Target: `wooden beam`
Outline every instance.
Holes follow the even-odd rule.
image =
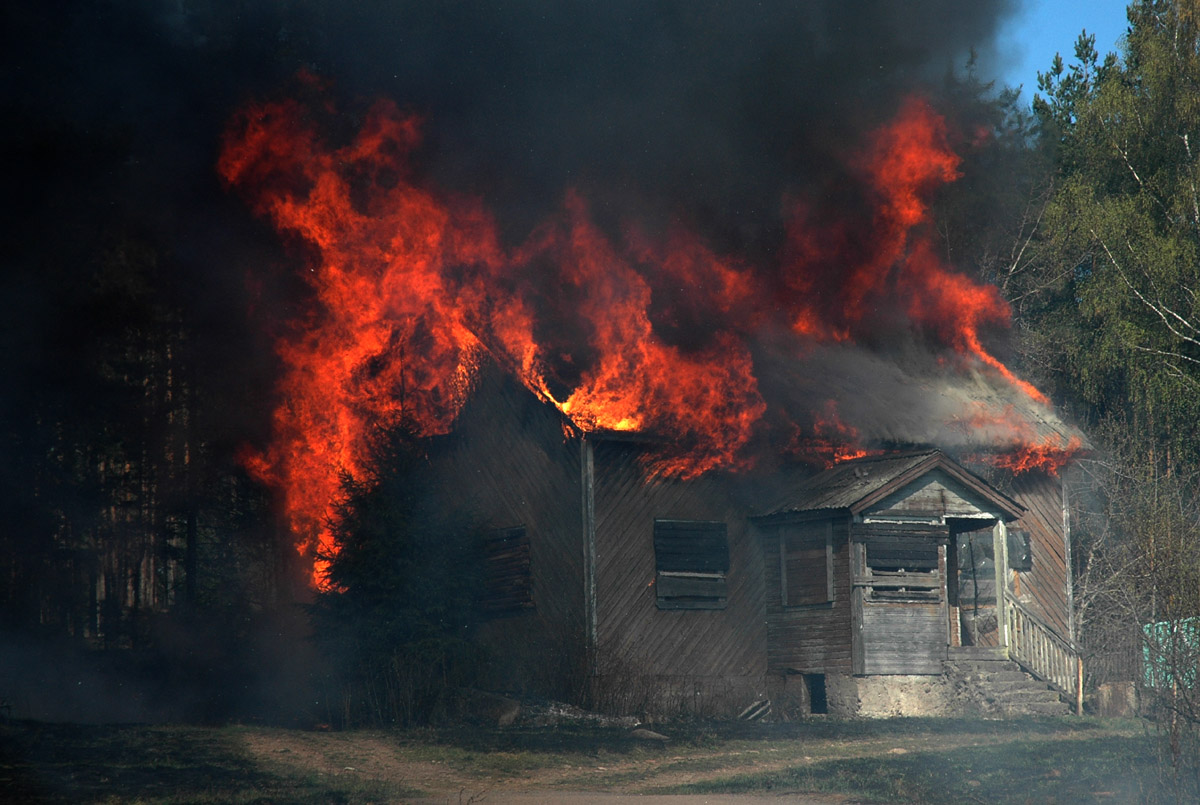
[[[1003,520],[997,520],[993,530],[993,551],[996,592],[996,612],[998,624],[998,642],[1007,657],[1009,653],[1011,641],[1008,631],[1008,621],[1006,609],[1008,560],[1007,559],[1007,544],[1008,540],[1007,527]]]
[[[1073,649],[1076,647],[1077,640],[1074,604],[1072,555],[1071,550],[1071,524],[1066,476],[1065,470],[1062,474],[1061,487],[1062,511],[1066,597],[1068,628],[1068,637]]]
[[[865,661],[863,626],[863,599],[866,593],[862,587],[854,587],[851,592],[851,634],[852,674],[864,674]],[[850,574],[852,578],[857,576],[864,564],[865,547],[861,542],[851,542],[849,548]]]
[[[835,584],[834,571],[833,548],[833,527],[832,520],[826,521],[826,575],[827,597],[827,601],[833,601],[835,597]]]
[[[596,535],[594,455],[593,445],[585,434],[580,438],[581,461],[581,491],[582,529],[584,556],[584,593],[586,638],[589,654],[596,648],[598,621],[597,613],[596,550]]]

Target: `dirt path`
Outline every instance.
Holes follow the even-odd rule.
[[[241,736],[246,750],[259,766],[277,773],[355,778],[423,793],[401,801],[430,805],[463,805],[482,802],[515,805],[558,803],[577,805],[594,802],[612,805],[629,802],[642,805],[693,804],[730,805],[768,801],[825,805],[856,802],[846,796],[815,794],[666,795],[646,793],[650,790],[713,779],[741,772],[780,770],[812,758],[772,757],[772,750],[714,751],[693,750],[683,756],[666,749],[661,755],[650,757],[603,756],[578,763],[520,768],[520,758],[503,752],[489,753],[480,768],[466,771],[447,762],[411,757],[411,751],[384,733],[323,733],[282,730],[248,730]],[[683,766],[703,766],[710,762],[720,768],[679,768]]]
[[[610,805],[628,802],[643,805],[679,805],[788,802],[828,805],[860,802],[855,797],[797,792],[726,795],[662,795],[664,789],[748,774],[768,774],[833,760],[944,751],[946,737],[938,734],[823,739],[719,746],[711,748],[654,744],[634,751],[542,752],[468,750],[461,747],[399,740],[394,733],[361,731],[346,733],[255,728],[242,731],[240,738],[247,753],[260,768],[290,778],[321,776],[345,786],[380,787],[401,793],[386,801],[444,805],[487,802],[517,805],[563,802],[572,805],[594,802]],[[1018,739],[1015,734],[956,736],[957,748],[997,745]],[[1057,740],[1085,739],[1086,732],[1058,735]]]
[[[455,770],[445,763],[410,759],[394,740],[389,741],[385,735],[364,732],[342,733],[324,733],[289,730],[257,730],[244,734],[245,747],[258,764],[266,768],[293,774],[316,774],[334,777],[347,776],[374,780],[400,787],[409,787],[432,792],[454,792],[479,787],[479,778]]]

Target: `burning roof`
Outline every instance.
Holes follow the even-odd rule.
[[[781,248],[766,256],[725,250],[681,222],[651,227],[634,218],[602,226],[583,194],[567,188],[561,207],[515,244],[506,243],[485,201],[441,191],[419,171],[423,122],[388,101],[377,102],[349,138],[327,132],[332,107],[319,81],[308,76],[309,97],[249,105],[230,122],[219,167],[222,178],[307,254],[312,301],[277,344],[284,369],[271,444],[246,459],[257,476],[280,489],[291,526],[302,548],[332,550],[326,527],[342,473],[363,474],[370,434],[378,427],[404,427],[426,436],[451,430],[483,360],[506,366],[533,393],[557,407],[579,431],[641,432],[663,438],[646,456],[649,472],[680,478],[751,467],[764,449],[841,460],[881,443],[997,446],[1016,455],[1010,468],[1054,467],[1083,443],[1050,412],[1045,395],[1017,376],[984,345],[984,332],[1007,326],[1011,312],[998,291],[942,263],[928,215],[931,193],[958,177],[959,158],[950,147],[946,122],[927,100],[915,95],[846,158],[852,204],[796,195],[781,199],[787,225]]]

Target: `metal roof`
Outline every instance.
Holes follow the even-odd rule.
[[[942,470],[993,504],[1008,519],[1014,519],[1024,513],[1024,507],[951,459],[936,448],[899,453],[892,453],[844,461],[816,475],[800,481],[790,488],[783,497],[755,517],[767,518],[825,510],[841,510],[858,513],[884,497],[934,469]]]

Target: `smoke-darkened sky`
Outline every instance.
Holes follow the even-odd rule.
[[[303,67],[331,80],[338,96],[350,100],[386,95],[427,118],[430,165],[450,187],[484,195],[492,206],[557,203],[567,185],[614,196],[599,202],[680,206],[696,216],[708,211],[721,220],[748,220],[778,202],[778,188],[810,178],[856,132],[885,118],[913,87],[937,84],[947,69],[963,67],[971,48],[985,53],[1014,0],[891,2],[877,0],[806,2],[489,2],[163,2],[32,3],[5,11],[9,119],[21,139],[33,135],[23,125],[53,125],[117,139],[128,163],[145,166],[137,189],[146,200],[186,206],[193,186],[209,168],[224,118],[248,96],[281,92],[288,77]]]
[[[63,310],[92,292],[101,255],[123,234],[154,244],[157,274],[146,280],[187,310],[203,348],[230,362],[258,354],[241,343],[252,336],[254,305],[272,304],[270,270],[270,237],[239,199],[221,190],[213,169],[226,120],[243,103],[288,92],[301,69],[327,80],[349,134],[372,99],[385,95],[425,119],[426,140],[418,164],[436,186],[482,198],[515,242],[571,188],[584,194],[601,223],[629,216],[649,223],[681,220],[717,244],[749,254],[769,246],[787,192],[836,192],[839,159],[866,129],[890,117],[909,91],[938,85],[948,69],[962,69],[972,49],[985,56],[1016,0],[756,2],[636,1],[327,2],[109,1],[8,4],[0,13],[6,196],[10,209],[0,230],[6,263],[0,285],[10,309],[3,346],[17,378],[39,383],[39,367],[86,347],[90,324],[63,325]]]

